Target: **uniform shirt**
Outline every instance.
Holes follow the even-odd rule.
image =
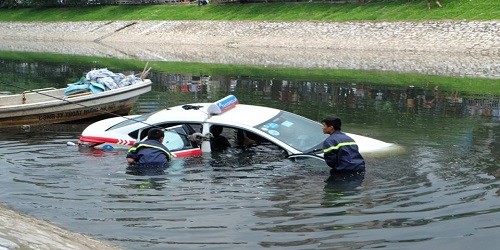
[[[365,163],[363,158],[359,152],[358,147],[353,139],[344,133],[340,131],[335,131],[323,142],[323,150],[325,162],[332,168],[331,173],[356,172],[360,172],[365,170]]]
[[[161,143],[157,140],[148,139],[141,142],[136,143],[133,147],[128,150],[127,158],[133,158],[135,161],[135,165],[139,167],[156,167],[167,168],[172,157],[170,151]]]

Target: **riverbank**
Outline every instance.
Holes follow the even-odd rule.
[[[48,23],[26,22],[3,22],[0,26],[0,50],[13,51],[46,52],[64,54],[160,61],[180,61],[210,63],[253,65],[274,67],[375,70],[418,73],[440,75],[500,78],[500,21],[475,21],[381,22],[268,22],[234,21],[101,21],[99,22],[60,22]]]
[[[59,22],[55,23],[19,22],[0,22],[0,50],[9,51],[47,52],[63,54],[161,61],[178,61],[304,68],[377,70],[443,75],[500,78],[500,21],[472,22],[449,21],[445,22],[347,22],[343,23],[327,22],[298,22],[186,21],[114,21],[110,22]],[[85,236],[68,232],[49,223],[18,214],[0,205],[0,246],[9,249],[17,248],[58,249],[114,249],[113,247],[93,240]]]

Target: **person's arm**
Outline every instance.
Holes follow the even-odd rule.
[[[135,159],[130,157],[125,158],[127,159],[128,164],[132,164],[135,163]]]
[[[244,144],[247,145],[251,145],[258,144],[255,140],[248,138],[250,137],[245,136],[244,140]]]
[[[203,141],[203,135],[201,133],[197,132],[196,132],[192,134],[187,137],[189,140],[196,143],[198,147],[200,147]]]
[[[338,161],[337,154],[330,152],[329,153],[325,153],[324,156],[325,162],[328,166],[332,168],[336,168]]]
[[[334,168],[337,166],[338,162],[338,158],[337,156],[338,150],[331,150],[327,152],[324,152],[324,158],[325,162],[329,167]],[[327,149],[331,147],[330,143],[327,141],[325,141],[323,145],[323,149]]]
[[[126,159],[128,164],[132,164],[136,163],[136,159],[138,159],[138,153],[137,149],[138,143],[137,143],[131,148],[130,148],[127,154]]]
[[[239,145],[248,146],[256,145],[260,144],[260,141],[256,139],[256,138],[260,137],[252,133],[246,133],[248,132],[240,129],[237,133],[237,140]],[[251,136],[253,138],[250,138],[250,134]]]

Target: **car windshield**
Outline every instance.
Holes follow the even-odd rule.
[[[140,122],[145,124],[148,125],[147,123],[143,123],[152,115],[156,113],[154,112],[152,112],[147,114],[132,118],[128,118],[125,120],[119,123],[118,123],[107,129],[108,131],[111,130],[117,129],[123,127]]]
[[[275,117],[261,124],[256,126],[256,128],[291,146],[296,149],[302,152],[307,152],[313,149],[319,148],[327,136],[328,135],[323,134],[321,124],[289,112],[282,111]]]

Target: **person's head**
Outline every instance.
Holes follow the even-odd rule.
[[[340,131],[341,129],[341,121],[339,118],[333,117],[328,117],[321,121],[321,122],[323,125],[323,133],[327,134],[331,134],[332,133],[335,131]]]
[[[219,125],[212,125],[210,128],[210,134],[211,132],[213,136],[217,136],[221,134],[223,130],[223,127]]]
[[[157,141],[162,141],[164,136],[164,132],[161,129],[157,128],[151,128],[148,132],[148,139],[159,140]]]

